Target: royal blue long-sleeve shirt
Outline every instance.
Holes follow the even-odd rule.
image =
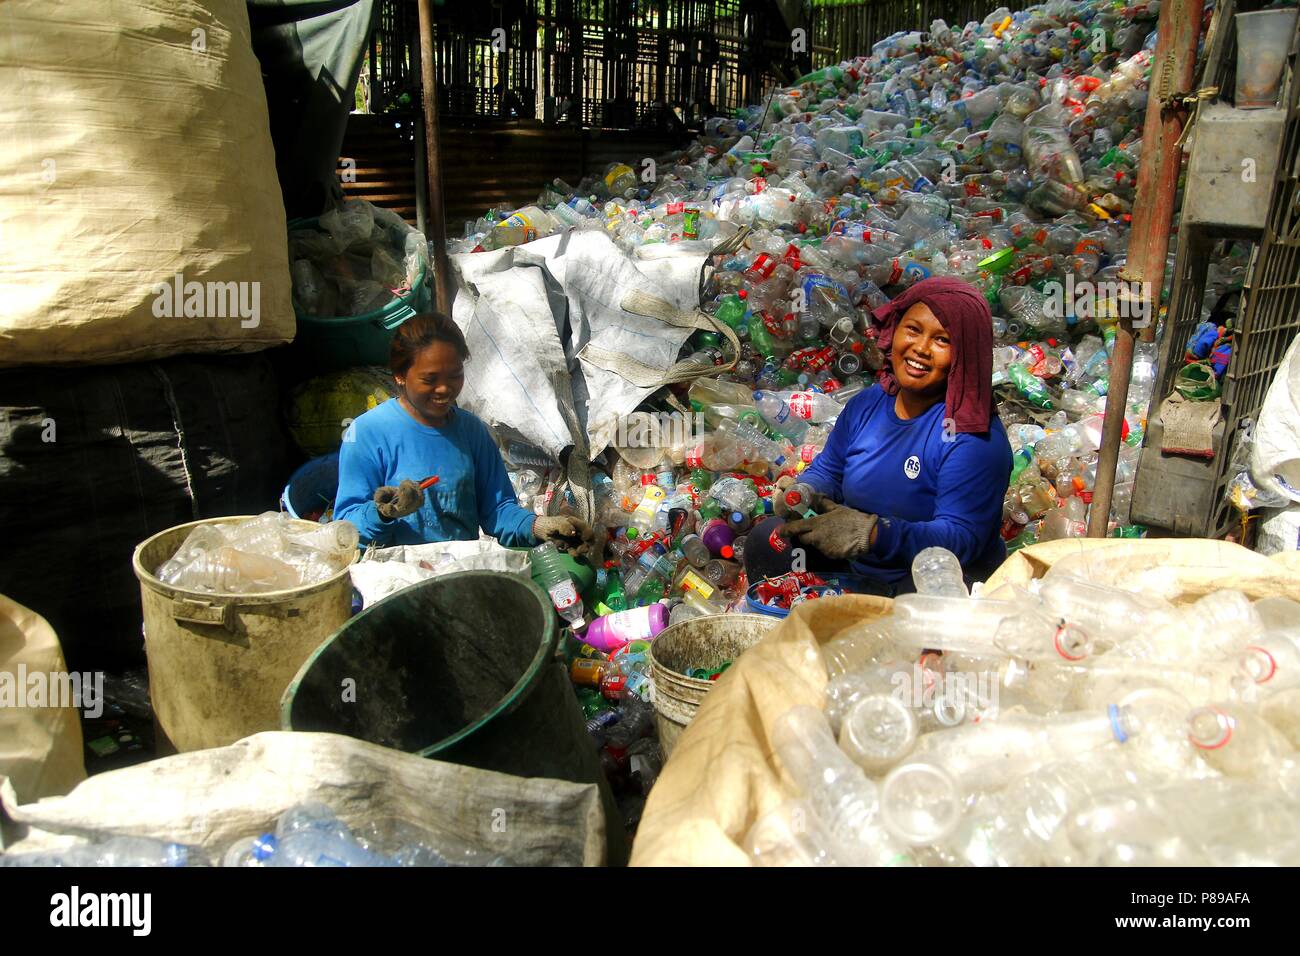
[[[339,481],[334,518],[351,521],[359,530],[362,541],[384,546],[478,539],[480,527],[505,546],[534,544],[531,530],[535,515],[519,506],[500,454],[484,422],[464,409],[454,408],[443,427],[429,427],[415,420],[394,398],[356,418],[340,448]],[[419,482],[436,475],[440,481],[426,490],[422,507],[411,515],[390,521],[382,519],[372,498],[377,487],[398,485],[404,478]]]
[[[1003,500],[1012,467],[1010,444],[1001,421],[993,414],[988,433],[956,433],[945,429],[945,404],[940,401],[916,418],[904,421],[895,412],[895,397],[874,386],[851,399],[838,418],[824,449],[799,478],[843,505],[878,516],[876,540],[869,550],[852,562],[855,572],[911,590],[910,567],[916,554],[930,545],[946,548],[957,556],[968,579],[983,580],[1006,556],[1000,533]]]

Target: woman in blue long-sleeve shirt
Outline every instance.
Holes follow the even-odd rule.
[[[464,363],[470,356],[462,334],[450,319],[433,313],[414,316],[397,329],[390,348],[390,363],[399,396],[359,416],[350,428],[341,447],[335,518],[351,521],[358,529],[362,540],[383,546],[477,539],[481,528],[507,546],[528,545],[547,540],[575,553],[591,540],[591,529],[581,520],[565,516],[537,517],[518,505],[501,457],[484,422],[454,404],[464,384]]]
[[[747,540],[746,563],[752,579],[789,569],[791,552],[787,539],[806,547],[809,568],[846,561],[886,595],[912,591],[910,564],[919,551],[935,545],[955,553],[968,580],[984,580],[1006,557],[1000,533],[1002,503],[1012,467],[1010,444],[991,400],[992,330],[990,309],[978,290],[958,279],[937,278],[922,281],[877,312],[878,343],[889,359],[880,383],[852,398],[838,418],[824,450],[799,478],[823,497],[815,517],[782,523],[779,518],[760,522]]]

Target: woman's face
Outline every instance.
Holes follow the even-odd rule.
[[[936,397],[945,394],[948,374],[952,361],[952,348],[948,331],[926,305],[918,302],[907,310],[899,321],[893,337],[891,349],[893,371],[900,388],[921,397]]]
[[[436,341],[416,354],[414,361],[404,374],[395,377],[397,384],[410,407],[430,422],[439,423],[445,420],[453,404],[464,387],[464,364],[456,349],[448,343]]]

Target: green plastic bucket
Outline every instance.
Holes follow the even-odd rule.
[[[414,288],[404,296],[398,297],[380,309],[356,316],[321,317],[308,315],[294,293],[292,300],[298,324],[295,346],[314,370],[319,373],[366,365],[388,366],[389,346],[394,331],[409,318],[432,308],[433,300],[429,284],[428,264],[422,264]],[[312,218],[289,222],[289,231],[314,227],[319,220]]]
[[[438,577],[407,588],[360,612],[319,646],[294,677],[281,699],[281,726],[283,730],[339,733],[428,758],[515,775],[597,784],[606,816],[607,861],[615,865],[627,862],[627,841],[620,817],[567,676],[557,656],[557,618],[545,593],[531,582],[514,575],[485,571],[466,571]]]

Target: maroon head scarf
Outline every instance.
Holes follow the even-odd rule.
[[[991,378],[993,341],[991,311],[983,295],[969,283],[952,277],[933,277],[920,281],[874,313],[874,323],[878,330],[877,345],[886,356],[886,363],[877,376],[886,394],[897,394],[899,387],[892,370],[891,344],[898,321],[915,304],[924,303],[949,333],[952,355],[946,390],[946,416],[954,421],[958,433],[983,433],[989,430],[993,407]]]

